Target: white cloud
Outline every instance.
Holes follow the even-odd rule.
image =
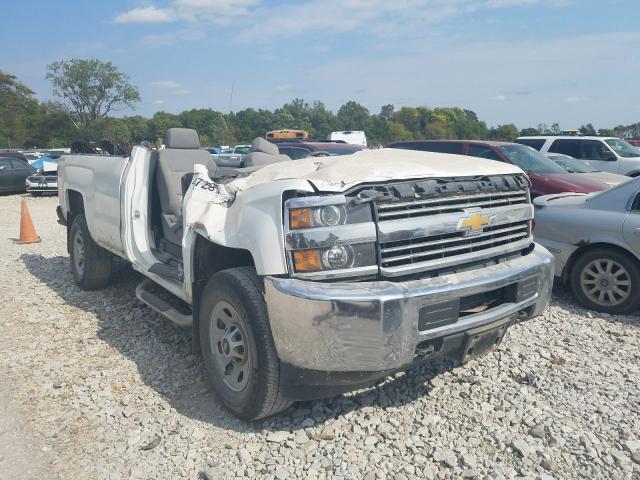
[[[570,0],[383,0],[307,0],[282,4],[276,9],[268,5],[255,10],[255,14],[240,33],[239,38],[244,41],[254,41],[274,38],[293,37],[312,32],[319,32],[323,34],[358,31],[371,37],[378,36],[405,36],[408,32],[423,33],[426,25],[437,23],[459,14],[489,9],[520,7],[537,5],[555,7],[568,4]],[[292,22],[292,18],[314,20]],[[330,15],[326,12],[336,12],[336,15]]]
[[[234,17],[247,14],[250,7],[255,6],[259,0],[172,0],[166,8],[159,8],[153,5],[146,7],[135,8],[117,15],[114,19],[114,23],[167,23],[177,21],[184,21],[194,23],[204,22],[219,25],[226,25]]]
[[[191,93],[191,91],[187,89],[183,88],[181,84],[175,81],[171,80],[157,80],[150,83],[152,87],[160,89],[164,89],[169,94],[182,96],[183,95],[187,95]]]
[[[290,84],[284,84],[280,85],[277,85],[275,88],[276,91],[280,92],[284,92],[291,91],[293,88],[294,87]]]
[[[113,19],[117,23],[156,23],[183,22],[204,25],[229,26],[236,17],[244,17],[239,29],[233,31],[243,41],[262,41],[275,38],[299,36],[309,32],[333,33],[359,31],[371,36],[399,36],[411,31],[423,33],[425,25],[441,21],[458,14],[489,9],[511,8],[537,5],[554,7],[567,5],[571,0],[356,0],[289,0],[275,7],[262,0],[170,0],[166,7],[160,8],[154,5],[134,8],[118,15]],[[327,52],[326,46],[321,45],[314,49],[320,52]]]
[[[503,101],[507,99],[507,96],[503,94],[497,94],[499,95],[495,95],[489,98],[492,100],[499,101]]]
[[[164,101],[159,99],[155,100],[153,102],[154,105],[160,105],[164,104]]]
[[[166,9],[160,9],[153,6],[148,7],[136,8],[133,9],[118,15],[114,18],[114,22],[122,24],[131,23],[167,23],[177,20],[170,10]]]
[[[175,89],[180,88],[180,84],[174,81],[170,80],[156,80],[151,83],[152,86],[158,88]]]
[[[582,97],[576,96],[569,96],[564,99],[565,102],[570,103],[576,103],[585,101],[586,99]]]

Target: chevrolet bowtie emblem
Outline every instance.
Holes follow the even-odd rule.
[[[477,234],[482,232],[484,226],[488,225],[490,222],[490,216],[478,213],[472,213],[471,215],[465,218],[461,218],[458,223],[457,229],[466,231],[468,235],[469,234]]]

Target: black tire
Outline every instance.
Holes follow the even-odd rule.
[[[87,226],[85,218],[83,214],[79,214],[74,217],[69,233],[69,249],[72,272],[76,283],[82,290],[92,290],[101,288],[107,285],[111,277],[113,262],[113,255],[109,252],[95,243],[92,239]]]
[[[640,306],[640,270],[637,260],[630,255],[614,248],[603,247],[586,251],[573,264],[570,275],[571,290],[575,299],[587,308],[607,313],[618,314],[627,313],[636,309]],[[605,293],[601,300],[594,297],[600,296],[600,291],[610,290],[611,274],[618,288],[617,292],[623,292],[624,295],[617,293]],[[598,265],[604,273],[599,276],[593,274],[598,271]],[[610,274],[606,274],[607,265],[612,265]],[[585,290],[589,288],[596,288],[591,295]],[[604,280],[604,284],[599,282]]]
[[[218,398],[224,406],[240,418],[252,421],[273,415],[289,407],[292,402],[282,399],[280,393],[280,364],[271,332],[266,305],[263,294],[263,285],[254,268],[248,267],[240,267],[221,271],[212,276],[205,287],[200,308],[199,324],[201,348],[207,373]],[[243,346],[242,351],[246,356],[245,361],[237,360],[238,369],[245,368],[246,375],[235,375],[235,365],[230,369],[222,367],[225,362],[234,363],[228,359],[230,341],[223,348],[224,340],[215,337],[223,332],[225,336],[233,327],[237,327]]]

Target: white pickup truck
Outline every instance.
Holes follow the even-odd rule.
[[[79,287],[92,290],[108,284],[114,255],[123,258],[146,277],[135,291],[139,299],[180,326],[192,327],[194,348],[201,351],[210,379],[221,402],[242,419],[257,419],[277,413],[295,401],[330,396],[372,384],[384,376],[443,355],[465,362],[500,343],[508,326],[539,314],[547,307],[553,279],[553,256],[532,240],[532,208],[527,177],[514,165],[456,155],[387,149],[361,151],[349,156],[310,158],[293,162],[278,154],[277,146],[257,138],[245,163],[249,168],[220,175],[208,152],[200,150],[195,130],[169,129],[163,151],[134,147],[130,157],[66,155],[59,162],[59,219],[67,227],[71,269]]]

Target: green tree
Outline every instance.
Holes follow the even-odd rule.
[[[54,87],[54,94],[67,102],[77,121],[81,126],[87,128],[94,122],[105,117],[111,112],[127,107],[132,109],[135,103],[140,101],[140,95],[138,89],[130,83],[128,76],[120,71],[110,62],[105,62],[95,59],[88,60],[78,59],[73,59],[68,61],[63,60],[54,62],[48,65],[47,79],[51,81]]]
[[[381,107],[380,116],[385,120],[390,121],[394,118],[395,106],[391,104],[386,104],[388,105],[384,105]]]
[[[0,70],[0,145],[4,144],[8,147],[22,146],[27,136],[26,122],[26,118],[33,110],[37,105],[37,101],[32,98],[34,92],[24,84],[18,81],[15,75]]]
[[[332,131],[336,131],[338,128],[336,115],[331,112],[332,111],[327,110],[323,102],[315,101],[309,109],[309,121],[311,124],[312,131],[310,132],[315,139],[327,139]]]
[[[52,148],[69,146],[77,134],[77,129],[71,120],[65,107],[57,102],[44,102],[34,106],[25,117],[26,135],[23,145],[27,147],[43,147]]]
[[[596,135],[596,130],[594,126],[590,123],[585,124],[587,125],[582,125],[579,129],[580,133],[584,135],[593,136],[591,135]]]
[[[132,142],[137,143],[144,141],[154,140],[153,139],[150,120],[139,115],[124,117],[124,120],[130,133]]]
[[[150,122],[151,124],[151,134],[154,140],[162,140],[167,129],[175,127],[182,127],[179,117],[167,112],[161,111],[154,114]]]
[[[488,135],[489,139],[502,141],[506,141],[511,142],[517,138],[519,131],[514,124],[505,124],[503,125],[499,125],[490,129]]]
[[[539,133],[538,129],[536,128],[528,127],[530,128],[525,128],[520,130],[520,136],[529,136],[538,135]]]
[[[354,130],[358,131],[362,130],[366,132],[369,122],[369,111],[359,103],[355,101],[349,101],[341,106],[337,114],[337,122],[340,129],[345,130]]]
[[[407,129],[402,123],[392,121],[388,123],[388,131],[389,141],[398,140],[396,141],[407,140],[412,140],[413,136],[412,132]]]

